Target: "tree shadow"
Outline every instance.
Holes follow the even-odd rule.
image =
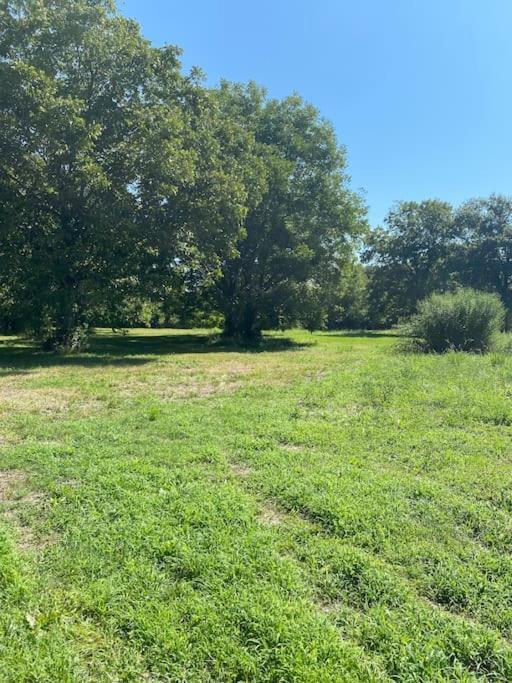
[[[339,331],[315,333],[315,336],[358,338],[400,338],[402,335],[399,330],[394,331],[386,330],[381,331],[379,330],[341,330]]]
[[[244,345],[220,338],[213,339],[206,335],[194,334],[162,334],[153,335],[129,334],[92,335],[86,351],[74,354],[62,354],[44,351],[38,343],[17,339],[0,341],[0,377],[8,375],[23,374],[37,367],[64,367],[68,366],[95,367],[104,365],[123,367],[138,366],[153,362],[155,356],[170,355],[220,353],[220,352],[253,353],[273,352],[298,349],[311,345],[287,338],[266,336],[257,344]]]
[[[301,348],[311,344],[296,341],[286,337],[263,336],[261,340],[252,344],[245,344],[218,336],[212,337],[195,333],[175,334],[164,334],[146,335],[129,334],[125,336],[119,335],[97,336],[93,338],[89,350],[97,354],[107,354],[111,356],[156,355],[197,354],[226,352],[247,353],[257,353],[290,350]]]

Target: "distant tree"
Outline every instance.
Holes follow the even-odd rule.
[[[141,291],[153,302],[161,306],[164,324],[197,324],[203,321],[220,320],[212,294],[213,287],[222,275],[223,265],[236,251],[236,244],[243,232],[243,225],[249,206],[257,195],[262,171],[253,153],[254,138],[235,117],[229,115],[219,107],[217,92],[200,87],[199,83],[187,82],[187,97],[184,101],[187,118],[182,129],[178,133],[186,150],[190,175],[186,174],[171,188],[155,180],[151,168],[141,170],[141,177],[147,179],[148,201],[140,215],[144,249],[139,278]],[[149,153],[148,158],[150,165],[154,155]],[[171,155],[168,163],[173,164],[175,158]]]
[[[455,223],[461,238],[454,255],[453,266],[459,271],[461,282],[474,288],[497,293],[505,305],[510,323],[512,312],[512,198],[501,195],[491,195],[488,199],[473,199],[463,204],[455,213]]]
[[[363,258],[369,265],[369,314],[374,323],[388,325],[414,312],[417,302],[435,291],[443,291],[452,284],[451,257],[460,231],[453,219],[453,211],[450,204],[437,200],[426,200],[421,202],[401,202],[392,209],[385,220],[386,227],[374,230],[370,235]]]
[[[254,178],[242,234],[231,257],[222,263],[222,276],[216,287],[216,299],[225,319],[224,331],[227,336],[238,336],[248,340],[259,338],[263,326],[280,327],[301,321],[307,307],[301,305],[307,292],[322,288],[339,275],[339,271],[352,249],[352,240],[364,231],[364,208],[359,196],[349,190],[345,173],[345,152],[338,146],[332,127],[320,118],[316,109],[295,96],[279,101],[266,99],[264,91],[251,84],[247,87],[223,83],[219,93],[220,106],[227,116],[237,119],[255,139],[252,166],[258,170]]]
[[[315,281],[310,280],[305,282],[302,288],[301,303],[301,312],[300,316],[303,327],[312,333],[315,331],[325,329],[327,325],[327,319],[328,313],[325,293]]]
[[[329,329],[362,329],[368,326],[368,278],[367,269],[355,258],[345,263],[339,278],[327,291],[327,325]]]

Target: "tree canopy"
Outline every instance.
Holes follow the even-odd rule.
[[[370,297],[372,318],[386,325],[414,312],[417,303],[433,291],[446,289],[450,278],[448,262],[451,247],[456,236],[456,231],[453,220],[453,209],[448,203],[437,200],[427,200],[420,202],[402,202],[393,207],[385,220],[386,227],[374,230],[369,237],[363,259],[370,264]]]
[[[512,308],[512,198],[499,195],[492,195],[488,198],[468,200],[457,210],[454,220],[459,240],[454,256],[454,266],[460,273],[460,280],[471,287],[494,292],[499,295],[510,315]]]
[[[345,152],[337,143],[333,128],[320,117],[316,109],[295,95],[281,101],[266,99],[264,91],[251,84],[247,88],[224,83],[220,90],[218,99],[227,115],[234,115],[254,139],[254,155],[260,172],[258,192],[247,212],[235,253],[223,263],[222,275],[216,286],[216,298],[225,318],[225,333],[250,339],[258,336],[263,327],[284,327],[300,320],[306,312],[309,297],[317,302],[318,294],[328,283],[339,279],[341,271],[352,251],[354,240],[365,230],[364,208],[359,196],[348,189],[345,171]]]
[[[141,35],[137,24],[120,16],[109,0],[10,0],[2,4],[0,19],[0,231],[0,307],[13,325],[31,331],[53,345],[77,348],[88,326],[98,319],[115,319],[130,297],[136,296],[165,305],[197,291],[214,301],[225,316],[225,332],[256,337],[262,325],[277,325],[299,318],[297,301],[318,282],[337,274],[351,238],[362,230],[364,210],[359,198],[348,190],[343,149],[338,146],[332,128],[296,95],[281,101],[267,99],[259,87],[222,84],[217,90],[203,87],[198,71],[183,75],[177,47],[154,48]]]

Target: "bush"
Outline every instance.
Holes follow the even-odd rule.
[[[419,303],[417,315],[412,318],[407,331],[414,338],[422,350],[441,353],[449,350],[484,353],[492,349],[496,343],[497,333],[503,329],[506,311],[498,295],[467,289],[460,289],[453,293],[434,294]]]

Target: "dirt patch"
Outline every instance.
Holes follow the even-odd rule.
[[[82,484],[80,480],[74,479],[66,479],[59,482],[61,486],[68,487],[73,489],[77,489],[81,487]]]
[[[249,475],[252,473],[253,469],[249,466],[241,464],[237,464],[231,463],[229,466],[231,471],[235,476],[244,477]]]
[[[24,471],[12,469],[14,470],[0,470],[0,513],[3,519],[16,528],[18,540],[18,547],[22,550],[41,550],[52,544],[56,543],[56,537],[47,535],[36,535],[30,525],[25,522],[25,513],[30,512],[36,508],[41,508],[46,500],[44,492],[33,490],[25,491],[28,479]]]
[[[322,601],[317,603],[317,608],[323,613],[328,615],[333,614],[339,611],[341,607],[341,602],[335,601]]]
[[[304,450],[304,447],[297,444],[289,443],[281,443],[281,448],[289,452],[300,452]]]
[[[24,523],[20,517],[21,509],[17,506],[7,510],[2,515],[5,520],[16,529],[16,545],[23,551],[41,551],[50,546],[55,545],[58,541],[57,536],[47,534],[43,535],[34,533],[33,529],[29,525]]]
[[[280,511],[276,507],[267,502],[261,510],[258,516],[258,520],[262,523],[269,526],[275,526],[283,524],[285,520],[285,515]]]
[[[13,469],[0,471],[0,503],[4,503],[11,498],[15,488],[26,482],[26,476],[24,472],[20,470]]]

